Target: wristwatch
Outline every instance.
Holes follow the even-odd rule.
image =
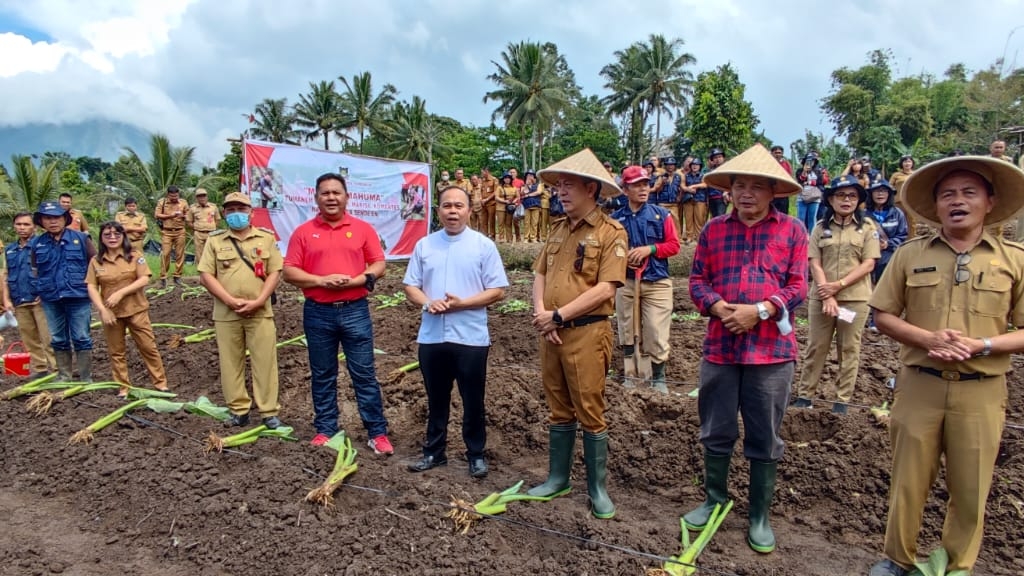
[[[426,312],[425,313],[429,311],[429,302],[427,302],[422,305],[422,312]]]
[[[987,338],[981,338],[983,345],[983,349],[975,355],[981,357],[985,357],[991,355],[992,345],[991,339]]]
[[[763,321],[767,320],[771,317],[769,311],[764,303],[758,302],[756,305],[757,310],[759,319]]]
[[[552,320],[557,326],[561,327],[564,322],[558,310],[559,309],[555,309],[552,314]]]
[[[367,290],[372,292],[375,287],[376,278],[375,274],[371,273],[365,273],[365,283],[364,285]]]

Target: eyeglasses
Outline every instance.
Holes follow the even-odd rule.
[[[968,253],[959,253],[956,258],[955,283],[957,285],[967,282],[971,279],[972,273],[966,266],[971,262],[971,255]]]
[[[577,273],[581,272],[584,259],[585,249],[585,244],[581,242],[577,245],[576,254],[576,258],[573,265],[574,269]]]
[[[102,233],[102,237],[113,238],[118,238],[123,236],[123,233],[113,230],[109,230]]]
[[[834,197],[841,200],[854,200],[859,198],[858,193],[845,193],[847,194],[835,193]]]

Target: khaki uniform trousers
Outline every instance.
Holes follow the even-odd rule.
[[[103,324],[103,331],[108,347],[112,377],[114,381],[127,385],[131,384],[126,357],[126,330],[128,330],[144,362],[152,384],[154,388],[167,388],[167,380],[165,371],[160,354],[157,348],[148,310],[143,310],[133,315],[117,318],[115,324],[109,325]]]
[[[469,225],[472,229],[477,231],[481,231],[482,221],[482,217],[484,213],[482,208],[479,210],[475,210],[471,212],[470,217],[470,221]]]
[[[495,210],[496,203],[492,201],[491,203],[483,207],[481,216],[482,226],[481,232],[493,240],[496,240],[495,231]]]
[[[986,502],[990,489],[1008,402],[1005,375],[969,381],[949,381],[919,372],[911,367],[903,367],[898,375],[891,415],[892,473],[884,550],[889,558],[904,566],[913,566],[917,550],[917,540],[928,495],[939,471],[941,455],[945,454],[947,487],[949,499],[940,542],[950,556],[949,570],[970,570],[975,563],[981,546]]]
[[[146,253],[144,252],[145,236],[141,239],[137,240],[130,240],[131,245],[133,250],[137,251],[141,254]]]
[[[706,202],[700,202],[695,200],[682,205],[683,218],[685,222],[685,227],[684,240],[688,242],[692,242],[697,240],[707,220],[707,212],[708,208]]]
[[[658,204],[669,212],[675,221],[679,241],[683,239],[685,224],[688,226],[689,222],[684,223],[681,217],[681,206],[677,203],[670,204]]]
[[[642,339],[642,351],[637,352],[650,356],[653,362],[661,364],[668,360],[670,351],[669,341],[671,326],[671,317],[673,306],[673,285],[670,277],[653,282],[641,282],[641,299],[640,303]],[[616,291],[616,307],[619,344],[627,346],[633,345],[633,306],[636,280],[627,279],[623,286]],[[628,270],[626,275],[632,275],[632,270]]]
[[[540,240],[545,243],[548,238],[550,227],[550,213],[548,208],[543,208],[542,206],[541,211],[540,236]]]
[[[563,344],[557,346],[540,337],[540,351],[542,375],[546,398],[550,411],[549,420],[550,424],[566,424],[578,421],[585,431],[597,434],[607,429],[604,417],[606,407],[604,393],[605,381],[612,354],[612,333],[609,322],[601,321],[581,327],[557,329]]]
[[[822,313],[822,300],[813,299],[808,301],[808,315],[809,333],[804,355],[804,365],[797,391],[797,395],[802,398],[814,398],[818,393],[825,364],[832,349],[833,334],[835,335],[840,363],[836,394],[837,400],[843,403],[849,403],[855,388],[859,368],[860,352],[863,332],[869,312],[868,302],[839,302],[839,306],[852,310],[857,314],[851,324]]]
[[[277,415],[279,411],[278,397],[279,389],[278,362],[276,344],[276,327],[273,317],[255,317],[232,321],[214,321],[219,354],[222,390],[228,407],[233,414],[248,414],[253,403],[247,391],[245,375],[246,349],[251,352],[250,357],[253,387],[253,396],[260,414],[264,418]]]
[[[182,277],[185,260],[185,254],[186,234],[184,228],[173,230],[163,230],[161,233],[161,268],[160,279],[166,279],[170,266],[170,257],[172,249],[175,251],[175,271],[172,275],[176,278]]]
[[[26,349],[30,355],[31,368],[33,372],[48,372],[56,368],[55,356],[50,345],[51,336],[48,327],[44,311],[40,303],[36,302],[17,306],[14,311],[18,324],[19,335]]]
[[[200,258],[210,233],[210,231],[200,231],[196,230],[193,235],[194,251],[195,263],[198,264]]]
[[[540,241],[541,237],[540,225],[541,221],[541,208],[530,208],[525,210],[524,226],[523,235],[527,242]]]
[[[498,240],[502,242],[511,243],[515,241],[514,220],[513,214],[505,210],[504,205],[500,205],[500,211],[497,215],[497,234]]]

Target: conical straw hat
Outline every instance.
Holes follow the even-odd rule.
[[[993,185],[994,194],[994,207],[984,220],[986,226],[999,225],[1012,219],[1024,206],[1024,173],[1009,162],[989,156],[959,156],[947,158],[930,163],[914,171],[904,184],[901,192],[904,206],[919,218],[937,227],[941,227],[938,216],[935,195],[935,187],[943,178],[952,172],[962,170],[976,173]]]
[[[703,182],[721,190],[729,190],[731,186],[731,178],[736,175],[757,176],[771,178],[776,180],[775,197],[783,197],[795,195],[803,189],[762,144],[757,143],[739,155],[727,161],[717,168],[704,176]]]
[[[553,184],[559,174],[571,174],[596,180],[601,182],[601,195],[607,198],[613,197],[623,193],[621,189],[598,158],[588,147],[541,170],[537,174],[539,179],[547,185]]]

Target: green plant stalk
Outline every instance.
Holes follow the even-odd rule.
[[[167,323],[154,323],[151,328],[179,329],[183,329],[194,330],[196,327],[189,325],[175,324]]]
[[[87,392],[119,388],[121,385],[116,382],[99,382],[97,383],[77,385],[67,389],[62,394],[62,399],[67,399],[78,395]]]
[[[669,557],[672,561],[664,563],[662,569],[672,576],[690,576],[696,573],[697,569],[695,565],[698,558],[719,528],[733,506],[731,499],[723,508],[721,504],[716,504],[707,524],[694,542],[690,544],[688,532],[684,521],[680,519],[682,552],[677,556]]]
[[[138,407],[146,404],[147,400],[139,399],[128,403],[94,422],[82,430],[72,435],[69,439],[68,444],[85,443],[91,442],[94,434],[118,420],[131,410]]]
[[[56,372],[26,383],[12,389],[6,391],[0,395],[0,400],[10,400],[36,391],[40,391],[46,389],[55,389],[54,387],[42,388],[44,386],[50,384],[57,376]],[[54,383],[57,384],[66,384],[64,383]]]
[[[519,501],[534,501],[547,502],[553,499],[553,496],[535,496],[518,493],[524,482],[520,481],[507,489],[501,492],[492,493],[478,503],[472,506],[477,513],[489,515],[496,515],[506,512],[508,503]]]
[[[208,328],[196,333],[184,337],[183,341],[186,343],[199,343],[216,337],[215,328]]]

